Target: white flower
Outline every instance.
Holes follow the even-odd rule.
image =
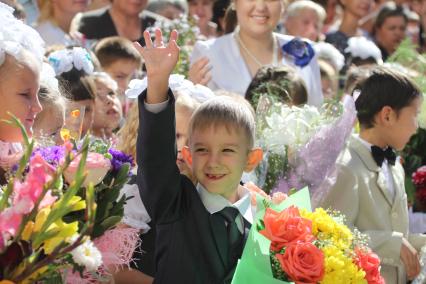
[[[348,41],[348,46],[345,50],[345,52],[350,53],[352,57],[358,57],[362,59],[366,59],[370,57],[374,58],[378,63],[382,63],[382,57],[380,49],[377,47],[375,43],[371,41],[366,38],[361,36],[362,37],[351,37]]]
[[[332,63],[337,70],[339,71],[343,68],[345,61],[344,55],[337,49],[331,44],[324,42],[318,42],[313,46],[316,54],[317,54],[318,58],[321,58],[328,61]]]
[[[102,257],[101,253],[95,246],[92,241],[87,240],[71,252],[73,259],[76,263],[85,267],[87,271],[96,271],[102,263]],[[78,238],[75,236],[70,239],[74,241]]]

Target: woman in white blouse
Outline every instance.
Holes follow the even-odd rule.
[[[267,65],[279,66],[284,65],[291,65],[295,67],[300,76],[304,79],[308,92],[308,104],[320,105],[323,99],[319,68],[316,58],[313,54],[308,52],[312,49],[308,42],[299,40],[290,44],[287,48],[291,52],[284,52],[282,47],[294,39],[290,36],[278,34],[273,32],[282,14],[285,4],[283,0],[234,0],[231,4],[231,9],[235,11],[238,22],[238,26],[234,32],[215,39],[197,42],[194,47],[191,60],[192,64],[190,72],[190,79],[195,83],[205,84],[213,90],[222,89],[238,93],[243,95],[251,80],[260,67]]]
[[[40,34],[47,46],[54,45],[63,45],[67,46],[77,44],[79,44],[81,39],[77,39],[78,35],[76,34],[70,35],[71,31],[72,21],[77,13],[85,11],[89,5],[89,0],[74,1],[64,0],[40,0],[39,3],[40,15],[35,26],[35,28]]]

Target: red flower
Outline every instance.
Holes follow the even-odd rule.
[[[319,282],[324,277],[324,256],[323,252],[311,243],[307,242],[305,243],[294,243],[289,245],[286,249],[284,254],[276,254],[276,256],[281,265],[281,267],[285,273],[289,276],[291,280],[296,282],[296,284],[313,284]]]
[[[418,191],[419,190],[426,189],[426,166],[421,166],[423,167],[418,168],[416,172],[412,174],[412,180]]]
[[[354,261],[357,266],[366,272],[365,278],[369,284],[384,284],[385,282],[383,278],[380,274],[380,269],[379,271],[380,263],[380,259],[375,253],[370,250],[364,250],[356,247],[355,252],[356,255]]]
[[[277,212],[267,207],[264,217],[265,228],[259,232],[271,241],[271,249],[274,251],[279,251],[284,247],[297,242],[310,242],[315,238],[312,234],[312,225],[311,221],[300,216],[299,210],[296,207],[292,206],[280,212]]]

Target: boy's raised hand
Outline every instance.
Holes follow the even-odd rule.
[[[144,59],[147,72],[148,82],[147,95],[146,102],[152,104],[159,103],[167,100],[168,79],[178,60],[179,54],[179,48],[176,42],[178,35],[176,30],[171,32],[169,41],[166,45],[163,41],[162,33],[160,29],[155,29],[155,39],[153,43],[149,31],[144,31],[144,37],[146,45],[144,48],[139,43],[135,43],[135,46],[138,50]]]

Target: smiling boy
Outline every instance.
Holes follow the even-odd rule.
[[[163,45],[161,32],[157,29],[155,47],[151,41],[149,33],[144,34],[147,46],[138,48],[145,60],[148,78],[148,89],[139,97],[140,123],[137,146],[138,172],[138,184],[142,198],[157,230],[156,249],[156,260],[157,270],[154,283],[230,283],[238,259],[241,255],[246,235],[253,217],[249,192],[239,185],[243,171],[251,171],[262,158],[261,149],[253,148],[254,132],[254,118],[247,106],[229,98],[214,98],[201,105],[192,116],[189,126],[189,147],[185,147],[182,153],[198,183],[195,187],[188,178],[179,174],[176,162],[174,96],[168,89],[168,78],[176,63],[179,50],[175,41],[178,34],[172,33],[171,40],[167,46]]]

